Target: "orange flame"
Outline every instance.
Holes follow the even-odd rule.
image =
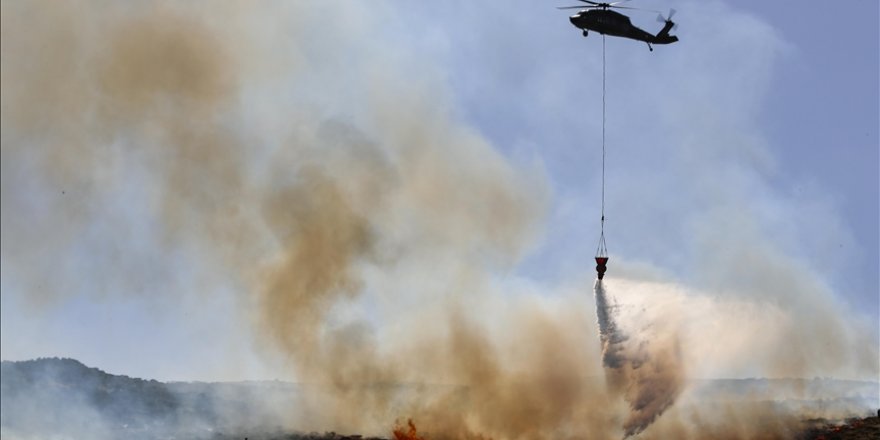
[[[392,432],[395,440],[426,440],[425,438],[418,435],[416,427],[411,419],[407,419],[407,427],[401,426],[399,422],[396,422],[396,425]]]

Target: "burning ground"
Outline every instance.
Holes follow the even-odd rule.
[[[737,245],[762,229],[743,216],[738,197],[724,199],[692,227],[703,276],[691,288],[645,264],[615,257],[605,283],[594,285],[588,272],[550,283],[521,276],[516,268],[541,241],[553,188],[538,161],[513,161],[459,115],[439,67],[412,63],[412,53],[375,50],[393,37],[363,38],[394,15],[389,5],[273,4],[280,9],[235,3],[147,4],[4,2],[2,6],[2,244],[4,299],[13,288],[33,312],[85,297],[90,301],[148,300],[154,312],[213,317],[214,303],[233,304],[221,318],[229,330],[205,337],[206,344],[237,346],[242,338],[268,363],[280,365],[292,378],[320,389],[284,415],[284,423],[303,431],[330,431],[385,435],[394,421],[412,417],[431,439],[643,438],[789,438],[810,409],[723,403],[711,407],[696,405],[687,378],[730,374],[778,377],[877,376],[877,346],[821,281],[771,244]],[[430,385],[431,393],[393,386],[410,383]]]

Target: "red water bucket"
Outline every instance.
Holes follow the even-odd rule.
[[[609,257],[595,257],[597,265],[596,267],[598,279],[602,280],[606,271],[606,265],[608,261]]]

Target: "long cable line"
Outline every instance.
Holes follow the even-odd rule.
[[[603,257],[607,256],[607,249],[605,244],[604,229],[605,213],[604,215],[605,197],[605,170],[606,148],[605,142],[606,140],[606,59],[605,36],[604,33],[602,37],[603,41],[602,86],[602,169],[601,208],[600,240],[597,250],[597,257]]]

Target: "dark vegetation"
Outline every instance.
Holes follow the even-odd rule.
[[[811,420],[812,427],[806,430],[799,440],[875,440],[880,439],[880,411],[879,409],[877,417],[855,418],[848,419],[843,422],[836,423],[823,420]]]

